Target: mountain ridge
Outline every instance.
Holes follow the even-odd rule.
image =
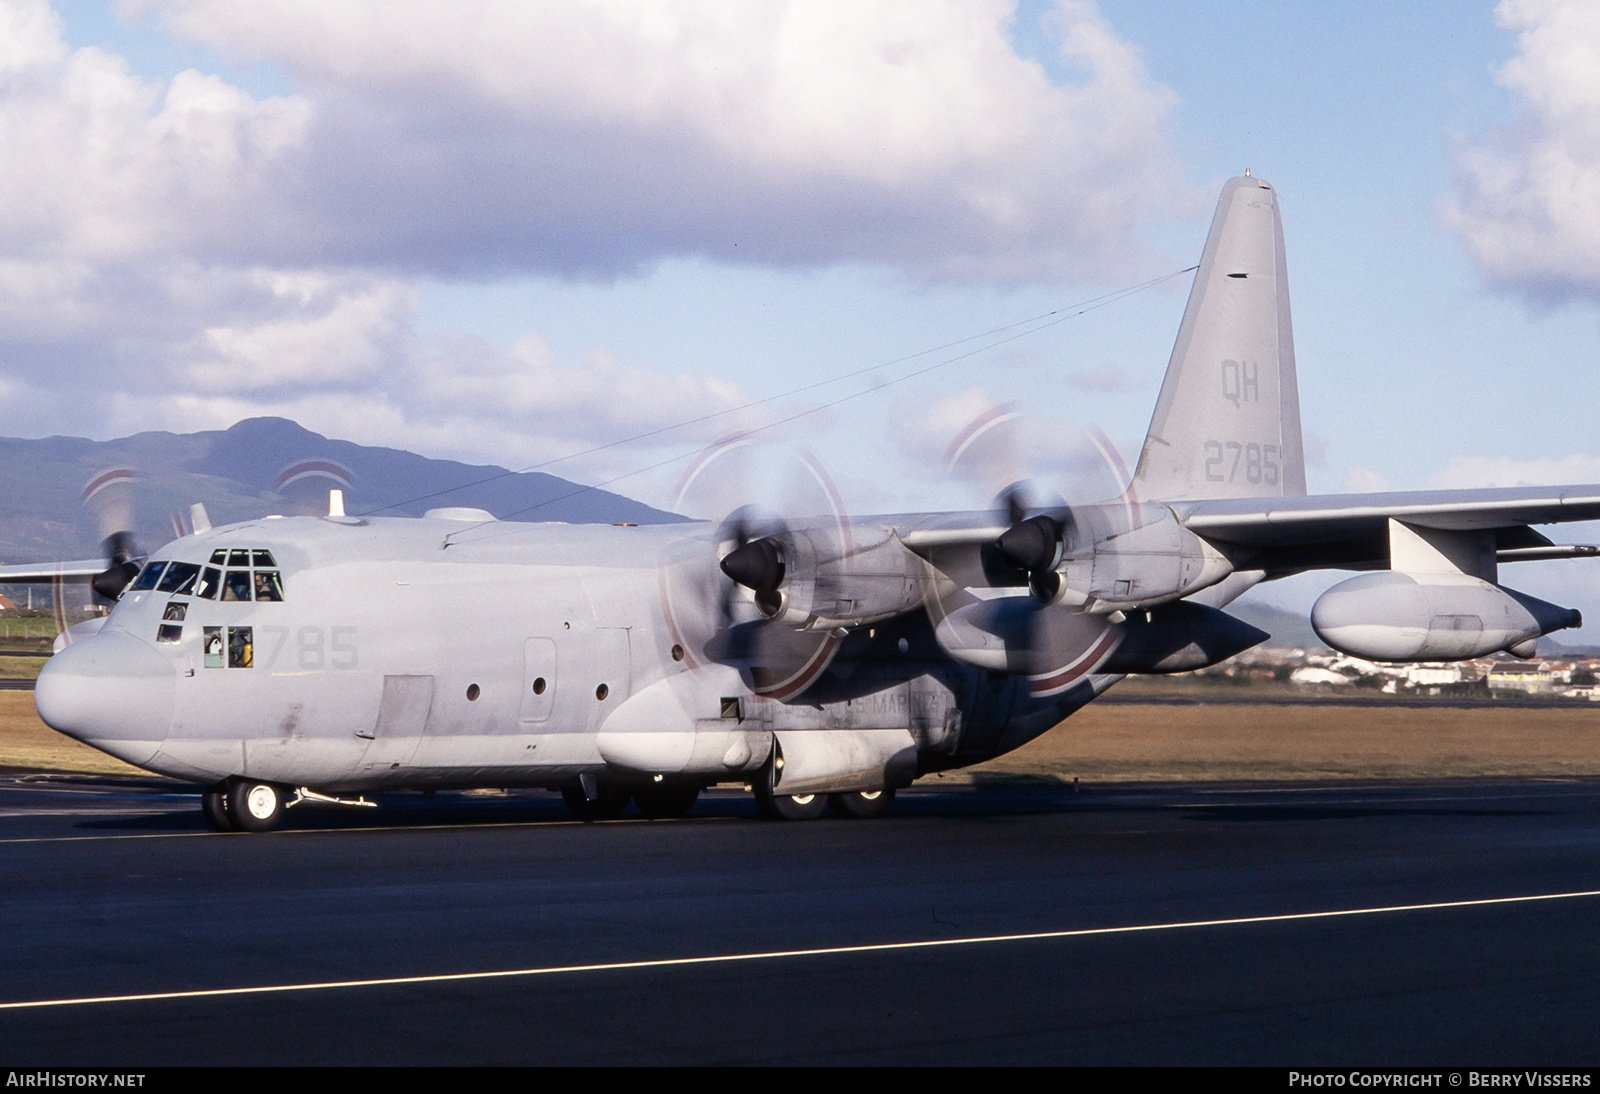
[[[496,516],[581,523],[665,523],[686,519],[608,491],[591,488],[549,474],[430,458],[409,451],[329,438],[279,416],[243,419],[226,429],[183,433],[148,431],[103,441],[60,435],[36,439],[0,438],[0,561],[24,563],[99,554],[101,532],[80,501],[84,484],[107,468],[131,467],[137,479],[126,490],[132,502],[132,529],[141,552],[151,550],[174,538],[171,513],[187,515],[191,503],[202,502],[215,525],[275,513],[326,511],[327,489],[337,481],[325,477],[280,488],[277,480],[282,469],[301,460],[331,461],[352,473],[346,493],[346,511],[416,517],[433,507],[464,506],[485,509]]]

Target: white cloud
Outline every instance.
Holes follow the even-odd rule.
[[[199,388],[210,391],[243,391],[292,384],[319,384],[365,380],[375,377],[388,363],[403,359],[419,294],[405,284],[358,279],[358,284],[320,274],[254,271],[253,280],[277,301],[288,301],[288,316],[243,324],[213,326],[204,330],[204,345],[187,372]]]
[[[350,0],[336,5],[302,0],[149,0],[133,10],[156,13],[171,31],[231,55],[283,65],[317,108],[305,145],[311,160],[301,201],[323,244],[345,261],[384,261],[443,273],[524,269],[610,274],[670,255],[702,254],[729,261],[783,262],[877,261],[942,278],[1083,278],[1127,270],[1148,256],[1137,229],[1181,195],[1164,128],[1175,100],[1086,0],[1062,0],[1050,18],[1061,55],[1084,78],[1063,88],[1012,49],[1007,33],[1013,7],[1002,0],[926,0],[916,3],[574,3],[551,5],[489,0],[440,6],[423,0]]]
[[[1518,54],[1497,71],[1496,78],[1522,107],[1522,114],[1510,125],[1479,140],[1462,143],[1457,154],[1458,182],[1445,210],[1446,221],[1461,235],[1479,266],[1492,281],[1541,297],[1600,296],[1600,7],[1587,0],[1503,0],[1494,13],[1499,26],[1518,34]]]
[[[1455,457],[1444,470],[1430,478],[1430,486],[1444,489],[1600,483],[1600,457],[1575,454],[1557,459],[1549,458],[1522,460],[1500,457]]]
[[[1081,76],[1063,87],[1010,47],[1011,5],[1000,0],[905,3],[475,3],[156,0],[126,6],[224,54],[275,63],[295,94],[260,98],[198,70],[151,80],[103,48],[69,49],[45,0],[0,0],[0,392],[0,430],[17,433],[219,428],[252,414],[283,414],[324,433],[470,459],[528,464],[736,407],[750,398],[734,384],[695,372],[646,369],[598,347],[578,360],[560,360],[532,333],[507,352],[469,336],[419,338],[415,332],[419,278],[625,274],[672,255],[771,264],[875,263],[920,277],[986,280],[1109,278],[1147,260],[1141,223],[1187,204],[1165,137],[1174,99],[1086,0],[1062,0],[1050,18],[1063,62]],[[555,470],[601,478],[646,462],[639,450],[605,452]],[[662,439],[657,455],[762,419],[722,415]],[[1120,380],[1103,369],[1078,379],[1093,386]]]

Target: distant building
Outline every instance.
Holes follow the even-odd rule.
[[[1324,668],[1307,666],[1296,670],[1290,675],[1289,679],[1292,684],[1303,686],[1314,685],[1351,685],[1351,678],[1340,673]]]
[[[1461,667],[1451,664],[1418,664],[1406,666],[1404,670],[1404,682],[1409,687],[1436,687],[1463,683],[1464,677]]]
[[[1511,690],[1532,693],[1546,692],[1554,689],[1558,681],[1549,664],[1543,662],[1539,663],[1506,661],[1495,663],[1487,673],[1487,685],[1492,690]]]

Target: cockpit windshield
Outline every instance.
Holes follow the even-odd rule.
[[[142,591],[154,589],[167,566],[167,562],[163,560],[147,563],[136,579],[129,585],[129,591]]]
[[[177,595],[190,595],[203,599],[230,602],[281,602],[284,598],[283,579],[272,554],[268,549],[217,549],[211,554],[209,565],[177,561],[155,561],[148,563],[129,587],[129,591],[155,591]]]
[[[202,568],[196,564],[181,562],[173,562],[168,567],[157,586],[157,591],[178,594],[191,593]]]

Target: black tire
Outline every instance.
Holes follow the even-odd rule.
[[[872,819],[884,816],[890,811],[895,795],[893,787],[873,792],[851,792],[835,793],[828,796],[828,808],[835,816],[850,819]]]
[[[576,819],[586,822],[616,819],[625,811],[631,799],[629,791],[603,783],[598,784],[598,796],[592,801],[588,800],[580,784],[574,783],[563,787],[561,793],[566,806]]]
[[[201,800],[202,812],[208,827],[217,832],[233,832],[239,830],[229,813],[227,788],[223,787],[217,787],[203,790]]]
[[[812,794],[795,796],[775,793],[773,789],[774,775],[773,764],[769,763],[753,783],[752,788],[761,815],[768,820],[796,821],[813,819],[821,815],[827,806],[827,796],[823,794]]]
[[[668,780],[636,789],[633,793],[633,800],[645,817],[652,819],[669,819],[681,817],[689,812],[697,801],[702,788],[695,784]]]
[[[284,811],[284,796],[281,789],[271,784],[249,780],[240,780],[231,784],[227,793],[228,815],[240,830],[254,832],[270,831],[281,823]]]

